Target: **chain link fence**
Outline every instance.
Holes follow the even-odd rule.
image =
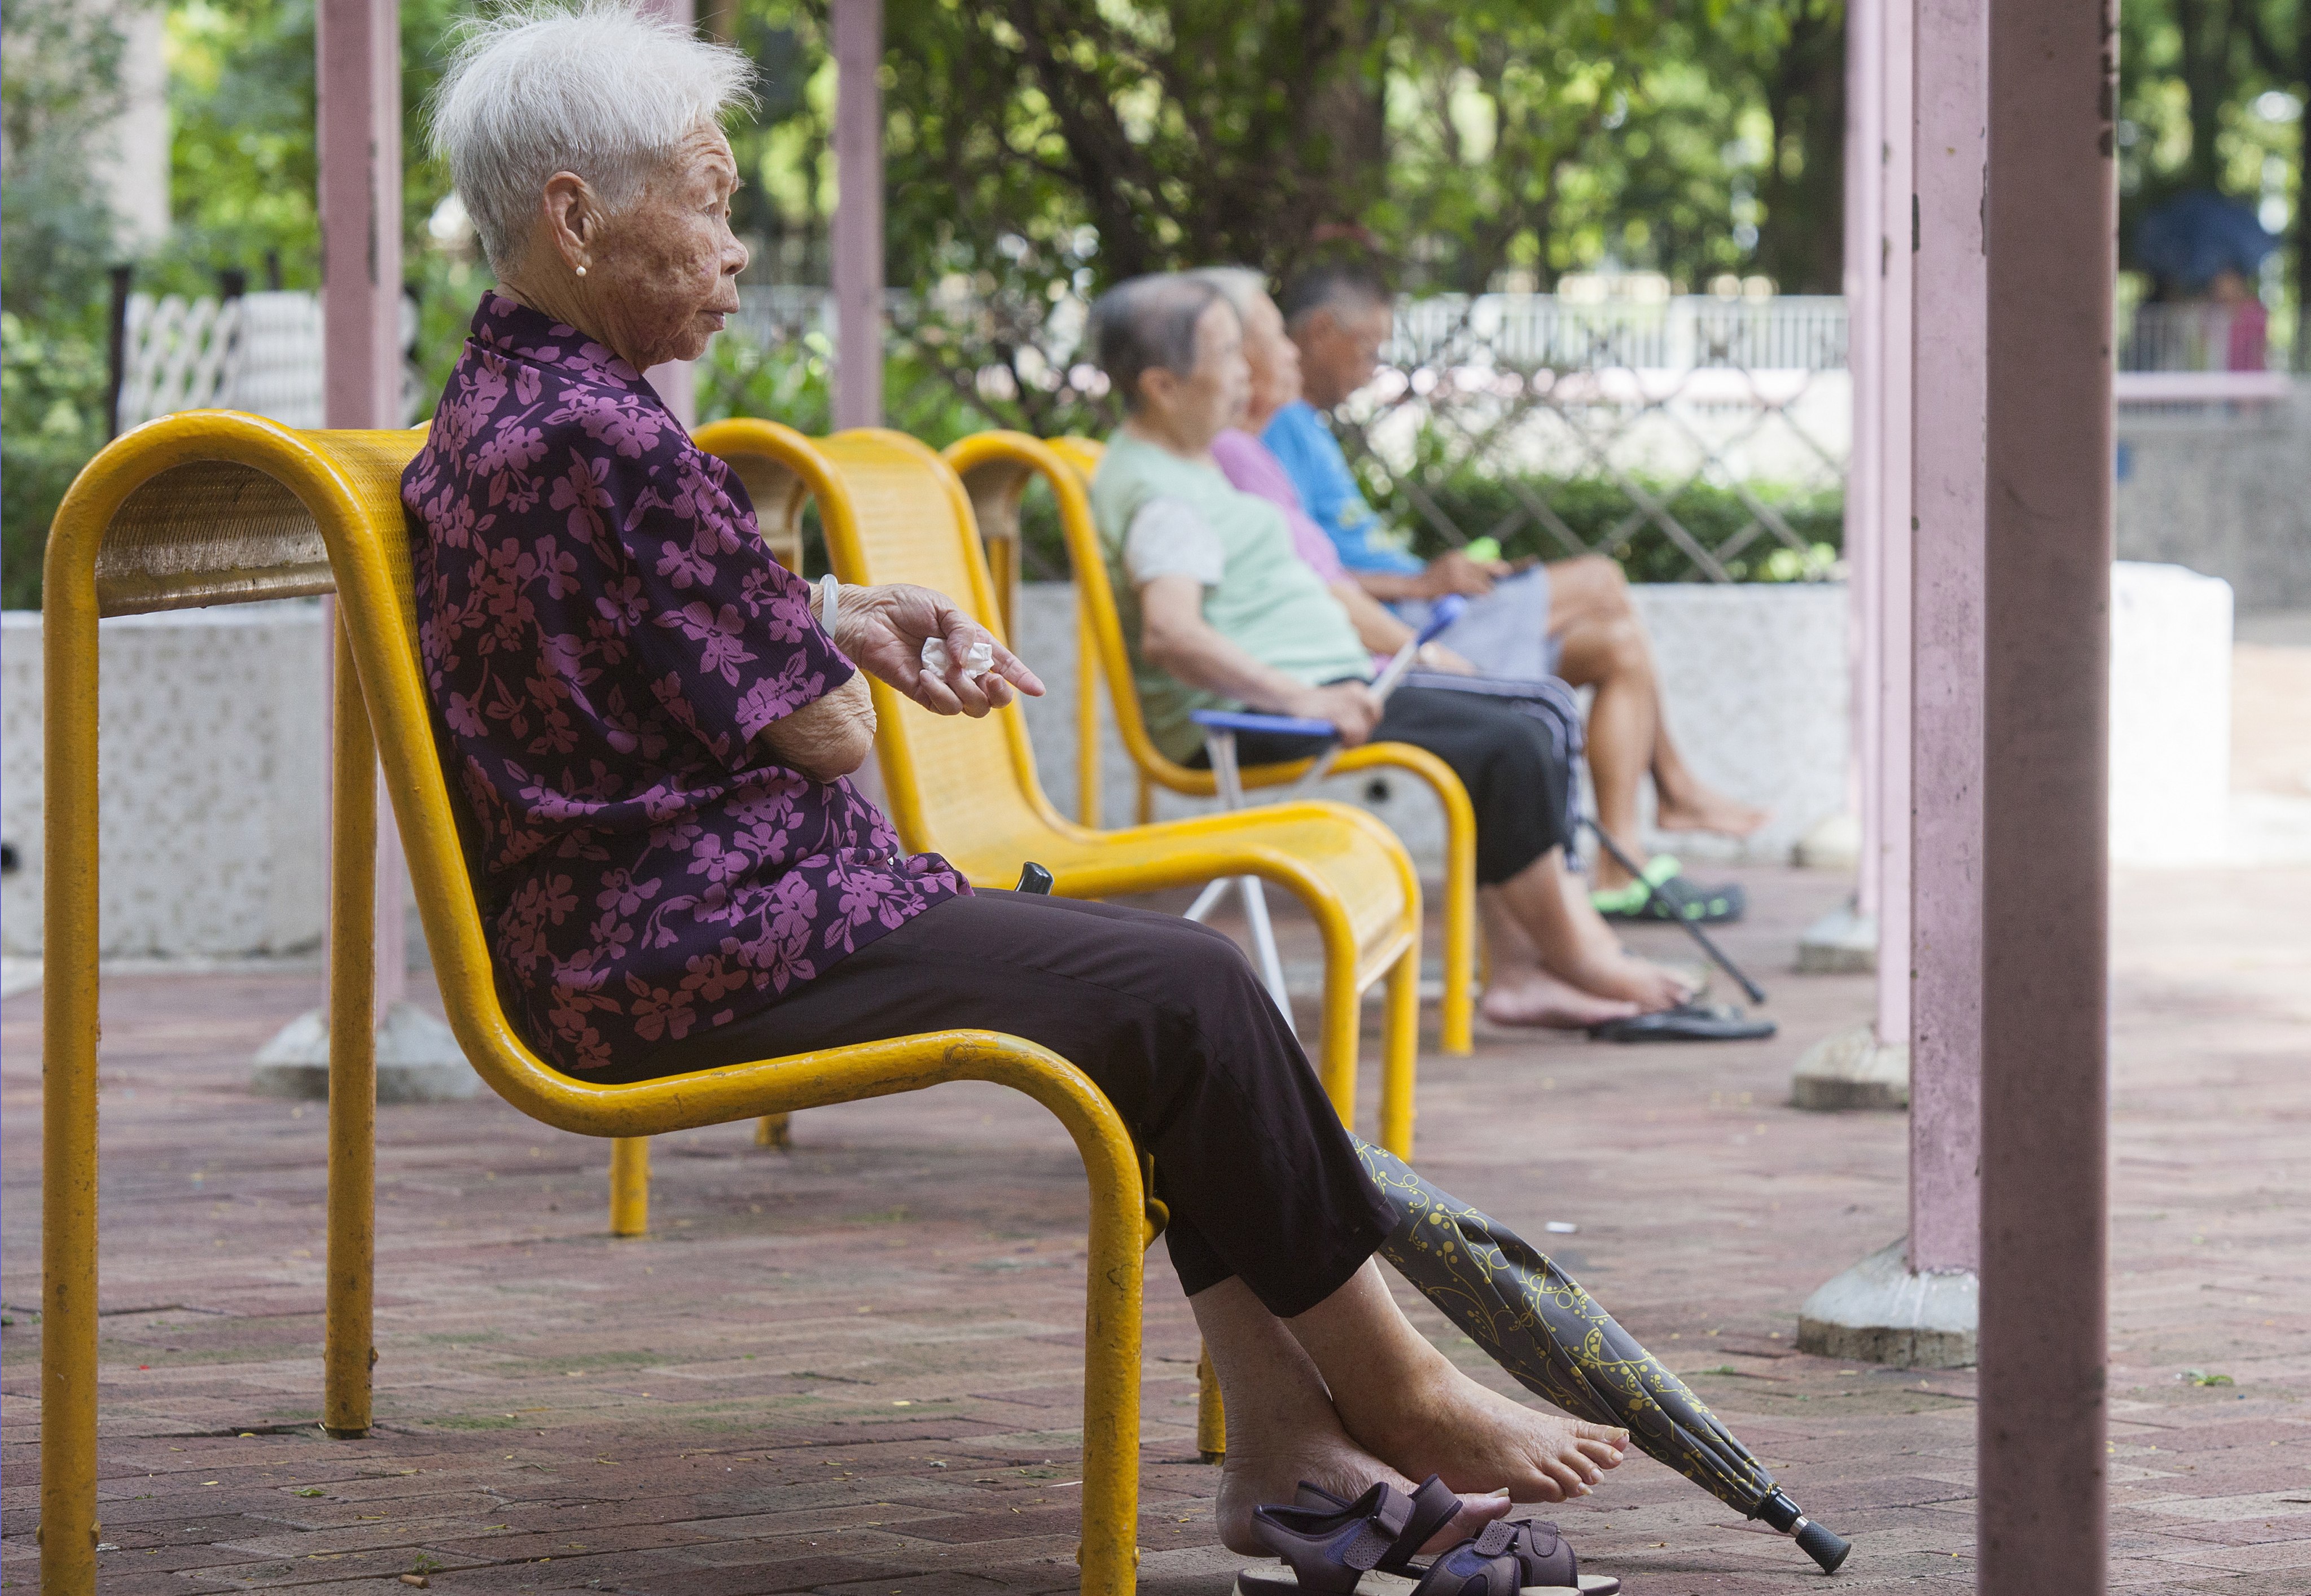
[[[1532,294],[1490,294],[1403,301],[1379,378],[1338,421],[1370,496],[1427,553],[1491,538],[1506,553],[1553,559],[1596,554],[1615,557],[1639,580],[1818,580],[1836,574],[1851,425],[1844,308],[1838,298],[1673,296],[1635,301]]]

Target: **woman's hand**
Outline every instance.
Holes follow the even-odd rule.
[[[1347,682],[1320,687],[1302,688],[1283,707],[1283,712],[1295,717],[1330,721],[1338,728],[1342,746],[1353,748],[1366,743],[1384,712],[1382,702],[1365,683]]]
[[[935,713],[981,716],[1013,701],[1014,689],[1038,697],[1045,691],[1039,678],[988,632],[939,592],[910,583],[841,589],[834,642],[865,670]],[[923,670],[920,653],[926,638],[943,638],[953,664],[944,677]],[[993,667],[974,677],[962,668],[972,647],[981,643],[992,650]]]
[[[1469,676],[1481,674],[1474,663],[1439,643],[1432,641],[1422,646],[1415,656],[1415,664],[1420,669],[1435,673]]]

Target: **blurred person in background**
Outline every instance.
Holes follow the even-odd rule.
[[[1599,554],[1517,569],[1499,560],[1479,561],[1457,549],[1424,563],[1365,501],[1337,440],[1321,417],[1372,381],[1392,328],[1393,309],[1385,289],[1372,275],[1340,266],[1315,269],[1295,281],[1278,307],[1262,292],[1246,314],[1247,353],[1253,364],[1256,400],[1245,424],[1280,464],[1306,515],[1329,540],[1338,562],[1375,607],[1391,605],[1400,625],[1425,621],[1429,603],[1451,593],[1468,597],[1470,608],[1444,635],[1453,657],[1490,676],[1519,679],[1554,676],[1594,691],[1586,746],[1600,823],[1657,887],[1680,877],[1679,863],[1668,854],[1647,859],[1637,819],[1640,782],[1653,777],[1659,829],[1748,837],[1765,823],[1767,814],[1709,788],[1687,765],[1666,728],[1651,643],[1618,562]],[[1609,853],[1594,860],[1594,903],[1611,918],[1667,915]],[[1696,918],[1714,921],[1739,918],[1745,898],[1739,885],[1704,886],[1680,879],[1681,897]]]

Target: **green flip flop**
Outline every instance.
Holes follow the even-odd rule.
[[[1683,876],[1679,861],[1673,855],[1655,855],[1644,868],[1642,882],[1633,881],[1619,888],[1592,891],[1592,903],[1609,920],[1672,921],[1680,917],[1699,925],[1737,921],[1746,910],[1746,891],[1737,883],[1704,887]]]

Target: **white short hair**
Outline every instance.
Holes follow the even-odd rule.
[[[733,106],[752,106],[749,62],[737,49],[700,39],[686,26],[643,13],[624,0],[583,0],[576,6],[532,1],[468,24],[431,100],[432,148],[443,158],[493,268],[501,274],[518,266],[531,235],[544,188],[555,172],[566,170],[583,178],[613,210],[624,206],[683,139]]]
[[[1195,269],[1187,275],[1217,287],[1242,318],[1246,318],[1257,300],[1269,296],[1270,291],[1266,275],[1254,268],[1240,266],[1218,266]]]

